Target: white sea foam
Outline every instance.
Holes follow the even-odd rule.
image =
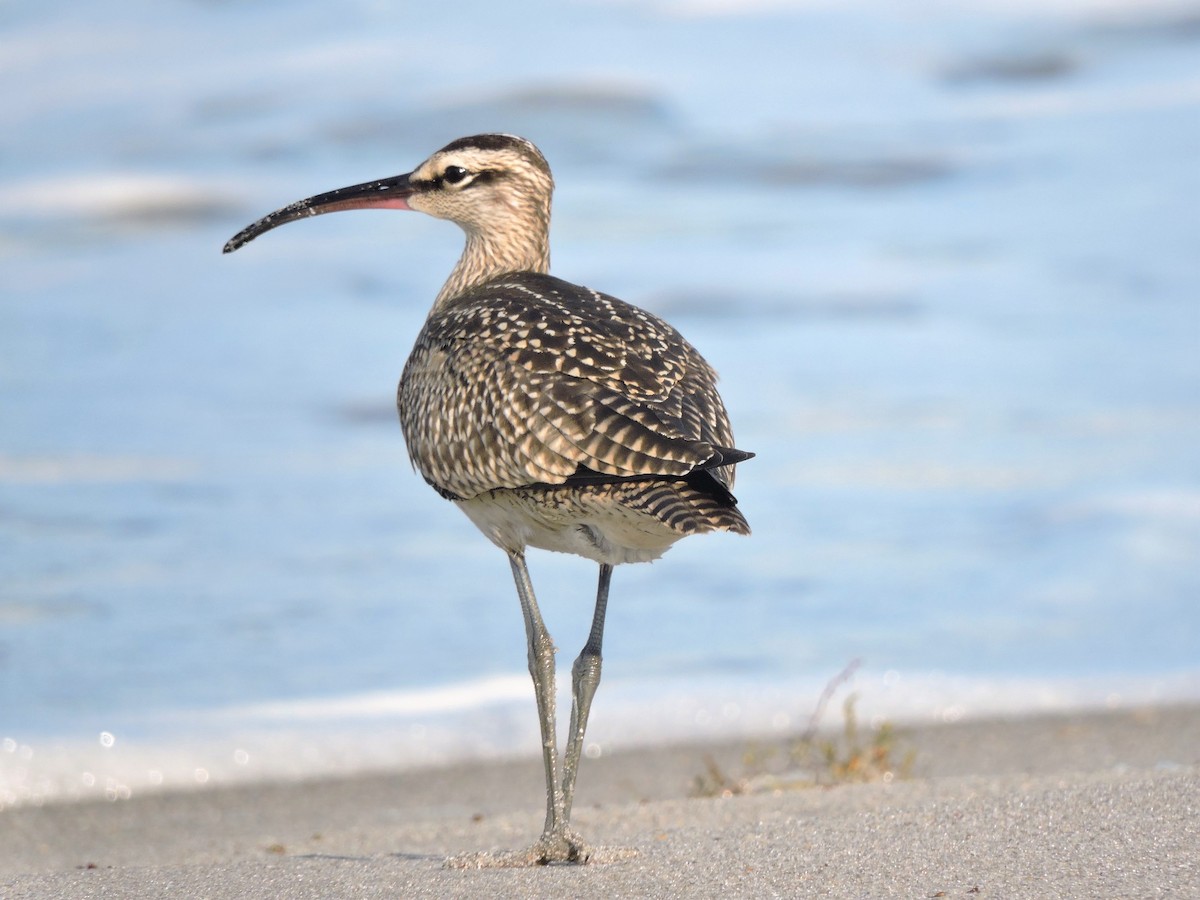
[[[196,177],[125,171],[104,171],[67,175],[50,179],[18,182],[0,186],[0,208],[24,218],[64,217],[124,221],[202,218],[219,211],[237,209],[237,201],[226,183],[210,183]]]
[[[173,480],[183,479],[194,475],[199,467],[192,460],[126,456],[105,456],[89,454],[20,457],[0,454],[0,484],[65,484]]]
[[[154,791],[208,789],[251,782],[286,781],[511,757],[533,757],[539,742],[532,691],[523,673],[430,688],[235,707],[110,726],[89,733],[40,739],[11,735],[0,738],[0,808],[92,799],[121,800]],[[835,693],[819,722],[821,729],[839,728],[843,698],[854,692],[856,714],[862,723],[929,724],[993,717],[1200,701],[1200,670],[1143,678],[991,679],[926,672],[860,673]],[[809,728],[825,684],[816,680],[771,684],[707,677],[697,682],[677,682],[651,694],[644,684],[630,680],[606,684],[593,711],[588,755],[674,742],[792,735]],[[558,702],[564,711],[571,700],[564,690]]]
[[[229,708],[215,713],[219,718],[269,722],[302,722],[349,719],[370,719],[411,716],[421,714],[444,714],[465,712],[525,698],[530,690],[528,677],[519,674],[483,678],[456,684],[404,691],[379,691],[343,697],[265,703]]]

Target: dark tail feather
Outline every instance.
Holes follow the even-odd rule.
[[[716,471],[753,458],[755,453],[725,447],[714,447],[713,456],[682,478],[657,475],[615,476],[599,473],[581,465],[574,474],[564,481],[563,485],[631,484],[641,482],[657,482],[664,485],[684,483],[691,489],[688,493],[690,502],[697,517],[695,521],[707,523],[701,530],[716,528],[749,535],[749,525],[737,508],[737,500],[725,482],[729,474]],[[684,529],[689,531],[697,526],[691,525]],[[550,488],[556,485],[543,485]]]
[[[717,479],[709,469],[704,468],[695,470],[683,479],[690,487],[699,492],[709,495],[721,506],[736,507],[737,499],[722,482]]]
[[[687,535],[716,531],[725,531],[746,535],[750,533],[749,525],[737,507],[727,500],[733,498],[711,476],[700,486],[693,486],[690,475],[686,481],[627,482],[612,486],[624,505],[649,514],[681,535]],[[713,490],[715,484],[720,490]]]
[[[715,447],[713,454],[690,473],[683,477],[652,474],[622,476],[599,473],[583,465],[579,465],[576,471],[562,482],[563,485],[579,485],[612,484],[639,481],[666,481],[683,480],[691,483],[691,479],[698,478],[697,489],[711,481],[715,488],[724,493],[732,504],[737,503],[728,491],[708,470],[731,466],[754,457],[754,453],[731,448]],[[534,486],[556,486],[539,484]]]
[[[744,451],[733,448],[714,447],[714,452],[712,457],[699,467],[703,469],[709,469],[732,465],[754,458],[756,454],[752,452]]]

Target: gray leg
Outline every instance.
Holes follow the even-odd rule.
[[[541,731],[547,790],[547,808],[543,839],[563,828],[563,801],[557,775],[556,717],[555,712],[555,671],[554,646],[539,611],[523,554],[513,551],[509,556],[526,626],[529,670],[533,681]]]
[[[510,867],[540,865],[556,862],[582,863],[600,859],[612,861],[633,857],[637,851],[614,848],[603,849],[598,854],[569,829],[569,816],[578,765],[591,702],[600,678],[602,637],[612,566],[601,565],[596,608],[588,640],[573,668],[573,707],[562,784],[558,783],[555,728],[554,649],[538,609],[523,554],[513,551],[509,556],[525,620],[529,649],[529,667],[534,683],[542,735],[547,785],[547,809],[545,830],[540,838],[528,851],[468,854],[447,860],[446,866],[457,868]]]
[[[594,617],[587,641],[573,667],[573,700],[569,735],[564,764],[563,789],[563,810],[564,822],[569,821],[579,763],[592,700],[600,680],[602,663],[601,650],[604,625],[612,568],[610,564],[601,564]]]

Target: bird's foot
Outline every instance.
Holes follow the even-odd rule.
[[[446,868],[511,868],[558,864],[576,864],[613,862],[631,858],[637,855],[637,850],[622,848],[594,848],[587,844],[574,832],[562,832],[545,834],[528,849],[520,851],[496,851],[464,854],[448,858],[445,863]]]
[[[575,832],[564,830],[543,835],[527,852],[536,856],[539,864],[566,863],[587,863],[593,855],[593,850]]]

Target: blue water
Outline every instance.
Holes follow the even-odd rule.
[[[1174,3],[988,3],[554,4],[68,3],[9,2],[0,15],[0,570],[0,804],[150,786],[533,749],[534,710],[525,681],[522,625],[505,558],[411,472],[392,408],[394,385],[422,318],[461,247],[454,226],[409,214],[358,213],[293,224],[226,258],[219,248],[241,226],[294,198],[407,170],[453,137],[491,129],[521,133],[540,144],[557,173],[553,271],[666,315],[715,363],[741,446],[759,455],[740,469],[737,492],[755,535],[685,540],[659,563],[618,570],[607,631],[605,680],[592,728],[596,753],[627,740],[790,727],[807,717],[823,684],[858,658],[861,702],[878,716],[945,716],[1200,697],[1200,165],[1200,6]],[[530,563],[548,623],[569,660],[587,632],[595,573],[587,562],[536,553]]]

